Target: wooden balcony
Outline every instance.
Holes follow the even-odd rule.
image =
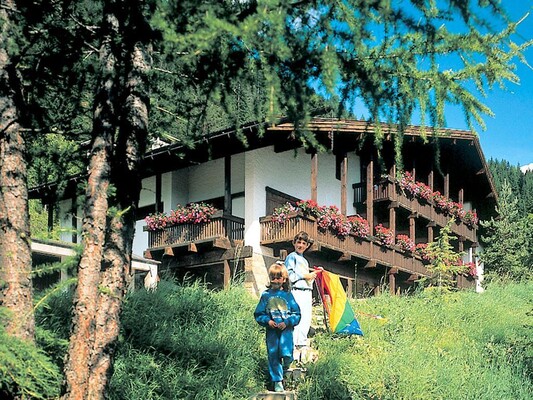
[[[232,250],[237,246],[242,244],[244,237],[244,219],[218,211],[213,215],[209,221],[205,223],[195,224],[183,224],[170,226],[160,230],[152,231],[148,231],[148,248],[145,254],[145,258],[160,259],[163,254],[171,255],[175,255],[179,253],[197,253],[203,250],[209,250],[213,248],[227,250]],[[251,250],[245,252],[250,254],[245,256],[251,256]]]
[[[318,229],[318,225],[314,219],[297,215],[293,215],[283,224],[273,221],[271,216],[267,216],[260,219],[261,231],[261,245],[274,248],[284,248],[289,247],[295,235],[300,231],[305,231],[315,239],[313,245],[309,250],[315,252],[326,251],[330,254],[333,252],[338,254],[338,260],[342,262],[356,259],[366,260],[366,267],[374,267],[378,265],[398,269],[411,274],[426,276],[429,275],[425,265],[420,256],[404,252],[396,247],[389,247],[381,245],[375,238],[360,238],[350,235],[344,238],[340,238],[329,230],[325,231]],[[328,259],[332,259],[329,254]]]
[[[410,196],[403,192],[391,177],[390,177],[375,184],[373,190],[373,198],[375,202],[386,201],[395,202],[401,207],[425,219],[429,222],[433,222],[438,226],[443,227],[448,223],[450,216],[446,215],[431,202],[426,200]],[[468,225],[460,220],[456,219],[452,226],[452,232],[456,235],[472,242],[477,242],[476,228]],[[353,184],[355,203],[361,204],[366,201],[366,183]]]

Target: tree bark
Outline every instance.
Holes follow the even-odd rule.
[[[7,326],[7,332],[19,338],[30,341],[34,340],[35,325],[33,307],[33,289],[31,277],[32,268],[28,200],[26,161],[26,148],[19,121],[19,111],[16,100],[20,98],[20,84],[13,61],[8,53],[8,40],[10,40],[10,28],[13,23],[10,19],[10,13],[17,11],[14,2],[8,0],[0,10],[0,304],[13,312]]]
[[[108,192],[110,185],[110,167],[116,121],[115,99],[117,95],[117,61],[119,52],[114,44],[113,37],[118,37],[119,25],[114,1],[107,4],[104,20],[104,35],[100,52],[101,79],[95,101],[95,108],[93,118],[93,137],[82,228],[82,239],[83,249],[78,268],[78,281],[73,302],[73,317],[69,347],[64,369],[65,377],[64,399],[73,399],[86,400],[90,399],[88,385],[93,368],[95,336],[98,328],[96,318],[99,293],[102,289],[99,285],[107,223],[108,203]]]
[[[73,328],[67,362],[65,367],[66,383],[65,399],[104,399],[107,385],[112,374],[115,349],[120,329],[120,315],[130,273],[136,210],[140,193],[139,166],[146,147],[149,103],[147,74],[151,66],[150,28],[143,16],[144,0],[133,2],[118,1],[112,3],[106,14],[108,31],[121,39],[120,50],[108,46],[114,36],[109,36],[103,43],[101,60],[106,78],[103,82],[100,100],[94,118],[94,142],[83,228],[84,248],[79,267],[78,286],[76,293]],[[107,189],[112,186],[115,190],[113,195],[107,195]],[[116,142],[112,139],[118,126],[118,134]],[[125,82],[123,87],[115,86],[115,82]],[[124,54],[125,58],[121,60],[119,54]],[[119,59],[119,67],[114,66]]]
[[[127,4],[131,7],[130,22],[124,32],[126,52],[129,56],[125,64],[126,76],[125,93],[115,157],[116,162],[112,169],[112,180],[116,190],[115,206],[116,214],[112,216],[109,224],[104,255],[105,268],[101,277],[101,285],[107,289],[99,294],[97,313],[97,326],[92,363],[95,367],[90,377],[89,390],[89,399],[100,399],[108,383],[112,373],[114,351],[120,328],[119,324],[123,298],[131,275],[131,262],[136,210],[138,205],[141,183],[139,179],[139,166],[146,147],[148,131],[148,113],[149,103],[147,75],[151,66],[151,55],[149,27],[144,21],[141,14],[142,6],[136,2]]]

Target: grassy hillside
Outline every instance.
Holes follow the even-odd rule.
[[[307,377],[298,387],[298,400],[337,399],[491,399],[525,400],[533,398],[532,309],[533,283],[504,285],[493,284],[482,294],[464,292],[439,295],[429,292],[406,297],[381,296],[364,300],[356,300],[353,304],[365,337],[335,337],[319,329],[313,340],[319,352],[318,362],[308,365]],[[266,354],[263,331],[253,320],[253,310],[257,301],[239,286],[222,292],[212,292],[197,284],[185,286],[161,281],[158,291],[151,293],[141,290],[128,296],[124,309],[123,328],[109,394],[109,399],[217,399],[245,399],[264,388],[266,381]],[[40,313],[40,323],[47,333],[47,349],[57,353],[61,346],[51,346],[50,333],[63,338],[66,332],[58,322],[64,320],[65,299],[56,298],[49,308]]]
[[[320,361],[310,368],[310,378],[300,390],[299,399],[501,399],[533,399],[532,307],[533,284],[501,286],[494,285],[482,294],[462,292],[438,296],[431,292],[409,297],[394,297],[386,295],[356,302],[354,306],[365,334],[362,339],[344,338],[335,340],[329,335],[320,335],[315,339],[321,352]],[[383,320],[372,318],[367,314],[383,316]]]

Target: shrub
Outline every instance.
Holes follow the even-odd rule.
[[[110,399],[138,398],[187,399],[243,399],[260,390],[265,380],[262,366],[266,364],[266,350],[261,349],[264,344],[264,335],[253,319],[254,300],[243,287],[235,287],[225,291],[210,291],[198,283],[176,284],[162,280],[154,293],[141,290],[128,295],[123,312],[123,340],[117,352],[117,357],[109,395]]]
[[[62,375],[58,366],[54,364],[51,358],[46,355],[43,351],[33,344],[29,342],[20,340],[6,333],[4,326],[6,319],[9,318],[5,308],[0,308],[0,398],[41,399],[57,398],[59,395]]]

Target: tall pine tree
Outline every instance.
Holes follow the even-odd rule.
[[[529,234],[527,228],[527,220],[517,207],[518,199],[513,193],[508,182],[504,180],[496,209],[497,217],[489,220],[480,222],[481,226],[485,228],[486,234],[482,236],[483,249],[480,256],[488,277],[501,277],[516,280],[529,279],[533,277],[532,272],[528,265],[531,246]]]

